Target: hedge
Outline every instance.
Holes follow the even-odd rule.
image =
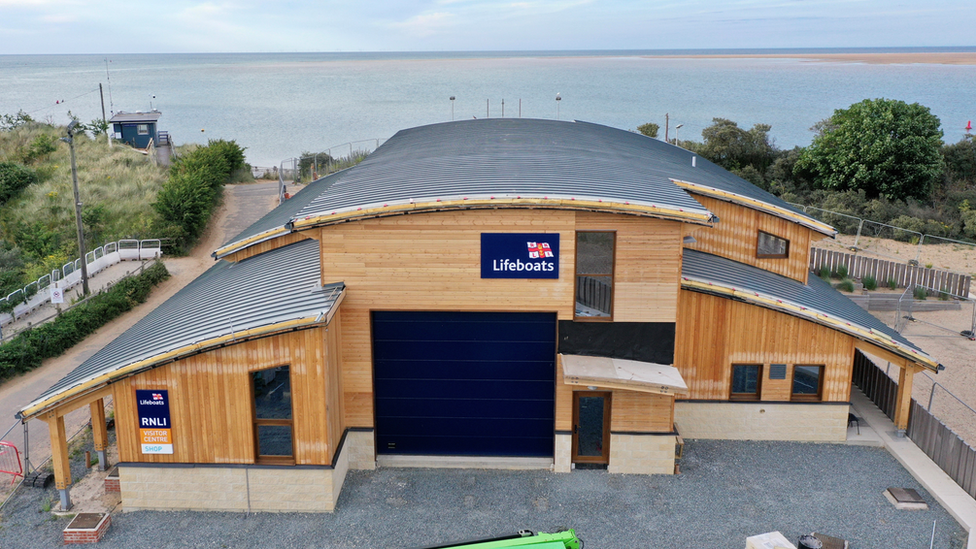
[[[146,300],[152,288],[168,278],[170,274],[163,263],[156,262],[140,274],[123,279],[106,291],[92,296],[88,301],[65,312],[52,321],[21,333],[5,345],[0,346],[0,380],[38,368],[44,359],[59,356],[102,326]]]

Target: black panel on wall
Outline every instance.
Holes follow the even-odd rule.
[[[607,357],[670,365],[674,360],[675,323],[603,322],[590,322],[558,321],[559,339],[558,352],[564,354]]]

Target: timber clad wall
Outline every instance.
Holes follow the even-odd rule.
[[[310,238],[311,233],[292,233],[284,234],[273,239],[258,243],[242,250],[229,255],[223,258],[228,261],[236,262],[279,248]]]
[[[812,242],[821,239],[822,235],[803,226],[738,204],[698,195],[692,196],[721,220],[712,227],[689,228],[688,232],[698,241],[685,247],[717,255],[788,277],[806,284],[809,271],[809,250]],[[780,259],[757,259],[758,234],[759,230],[789,240],[789,257]]]
[[[682,289],[679,301],[679,321],[676,327],[675,364],[689,387],[689,399],[728,400],[730,392],[731,364],[764,364],[760,399],[771,401],[788,401],[791,397],[792,365],[825,365],[822,401],[849,401],[851,373],[855,338],[832,329],[779,312],[723,298]],[[769,380],[770,363],[787,363],[787,374],[784,380]]]
[[[681,223],[641,217],[554,210],[535,210],[530,217],[520,210],[471,210],[398,216],[329,226],[314,230],[322,248],[322,281],[344,281],[347,293],[343,303],[342,372],[346,426],[373,427],[372,361],[370,327],[371,310],[443,311],[523,311],[556,312],[559,320],[572,320],[574,311],[575,230],[615,230],[617,234],[614,317],[615,321],[675,322],[680,269]],[[560,234],[560,279],[481,279],[480,235],[484,232],[547,232]]]
[[[344,427],[341,421],[342,400],[338,376],[330,380],[327,371],[337,372],[340,366],[338,354],[334,350],[339,334],[339,315],[326,328],[316,328],[244,342],[177,361],[121,381],[112,386],[116,412],[120,462],[185,463],[254,463],[255,453],[252,419],[251,371],[290,364],[293,406],[294,414],[294,446],[296,463],[300,465],[330,465]],[[141,453],[135,389],[165,389],[169,391],[174,453],[170,455],[146,455]]]

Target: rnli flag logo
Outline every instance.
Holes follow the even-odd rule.
[[[554,257],[554,254],[549,244],[544,242],[527,242],[528,251],[530,259],[549,258]]]
[[[159,393],[152,393],[152,399],[155,400],[163,400],[164,397]]]

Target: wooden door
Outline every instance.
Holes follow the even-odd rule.
[[[572,459],[573,463],[601,464],[609,464],[611,392],[579,391],[573,393],[573,407],[574,413],[573,422]]]

